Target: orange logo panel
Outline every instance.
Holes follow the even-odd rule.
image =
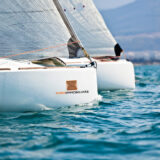
[[[70,81],[66,81],[67,91],[71,91],[79,89],[77,87],[77,80],[72,80]]]

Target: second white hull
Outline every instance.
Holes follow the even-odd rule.
[[[135,79],[134,68],[132,63],[124,60],[120,60],[122,61],[112,62],[98,62],[97,65],[97,76],[98,86],[98,90],[109,90],[126,89],[134,89],[135,87]]]

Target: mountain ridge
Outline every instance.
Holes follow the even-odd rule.
[[[136,1],[121,7],[115,9],[107,10],[102,10],[101,13],[108,27],[118,43],[120,43],[122,47],[129,55],[132,59],[133,60],[140,58],[139,59],[149,60],[150,59],[160,60],[160,47],[160,10],[159,8],[160,4],[160,0],[136,0]]]
[[[111,30],[115,35],[126,35],[144,33],[148,33],[159,32],[160,30],[160,11],[159,7],[160,5],[160,1],[158,0],[136,0],[136,1],[129,4],[115,9],[109,10],[102,10],[101,12],[104,19]]]

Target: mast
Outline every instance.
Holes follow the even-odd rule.
[[[92,62],[91,58],[87,52],[84,48],[77,36],[68,19],[64,12],[64,11],[58,0],[53,0],[53,2],[55,5],[60,15],[68,30],[71,36],[74,40],[75,42],[76,40],[78,44],[82,50],[85,56]]]

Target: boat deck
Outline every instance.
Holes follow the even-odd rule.
[[[0,62],[0,71],[10,71],[25,70],[30,70],[45,69],[45,70],[48,69],[65,68],[81,68],[77,66],[72,67],[74,66],[46,66],[38,64],[35,64],[30,61],[20,61],[5,59],[1,59]]]

